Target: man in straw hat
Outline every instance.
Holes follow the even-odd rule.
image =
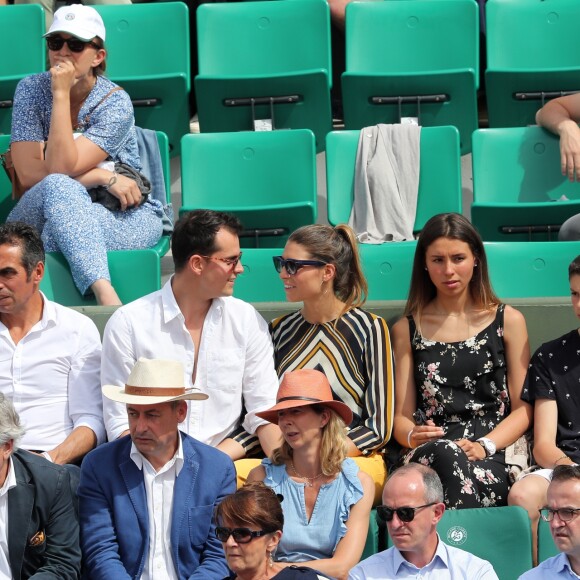
[[[172,238],[172,253],[176,272],[162,289],[118,309],[109,320],[104,332],[101,383],[122,385],[138,357],[178,359],[183,363],[185,385],[199,385],[212,396],[203,407],[191,406],[183,430],[197,439],[220,449],[236,461],[261,449],[267,456],[279,442],[280,433],[277,427],[257,417],[256,412],[269,407],[274,403],[279,380],[274,369],[272,344],[266,323],[251,305],[233,297],[235,280],[243,271],[239,239],[241,224],[235,216],[211,210],[196,210],[186,214],[176,223]],[[127,418],[123,407],[104,399],[104,417],[109,441],[127,432]]]
[[[126,405],[130,435],[100,447],[86,457],[82,465],[79,490],[81,545],[87,574],[92,580],[116,578],[223,579],[228,573],[221,544],[215,536],[212,519],[214,506],[235,490],[235,473],[232,462],[225,454],[194,439],[177,429],[187,416],[186,400],[202,400],[208,397],[196,388],[185,388],[183,366],[179,361],[139,358],[123,387],[105,385],[102,390],[105,397]]]

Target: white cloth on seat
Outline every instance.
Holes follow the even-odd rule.
[[[360,133],[355,169],[353,206],[348,224],[353,228],[360,243],[378,244],[388,241],[400,241],[413,239],[413,228],[415,220],[418,192],[420,164],[420,126],[408,124],[380,125],[363,128]]]

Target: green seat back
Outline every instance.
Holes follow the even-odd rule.
[[[532,568],[532,544],[530,523],[526,512],[523,508],[515,506],[468,509],[446,510],[437,528],[440,538],[447,544],[469,552],[491,563],[498,577],[502,580],[515,580],[526,571]],[[388,537],[388,545],[392,546],[392,541]]]
[[[552,297],[569,296],[570,290],[567,272],[569,264],[580,254],[580,241],[552,243],[548,242],[485,242],[485,248],[489,266],[491,281],[495,292],[503,300],[518,298]]]
[[[345,127],[350,130],[381,123],[398,123],[401,117],[419,117],[421,126],[454,125],[460,130],[462,153],[470,152],[470,135],[477,127],[476,92],[479,72],[478,23],[478,6],[473,0],[441,0],[435,3],[430,0],[415,0],[411,2],[356,2],[346,5],[346,71],[342,77],[342,85]],[[449,100],[432,103],[421,102],[419,110],[416,103],[402,104],[373,104],[371,97],[395,97],[446,95]]]
[[[218,132],[254,130],[251,106],[226,106],[226,100],[287,96],[296,95],[300,99],[295,103],[282,103],[274,105],[274,124],[277,129],[310,128],[315,134],[319,151],[324,148],[324,135],[331,129],[330,92],[331,73],[329,8],[324,0],[298,0],[291,2],[251,2],[202,4],[197,10],[197,21],[199,72],[195,82],[200,128],[202,132]],[[271,119],[270,105],[256,105],[254,119]]]
[[[379,525],[377,519],[377,515],[376,508],[372,508],[370,515],[369,526],[365,546],[361,557],[361,561],[375,554],[379,551]]]
[[[191,134],[182,139],[182,205],[180,213],[200,208],[227,211],[238,215],[246,230],[260,230],[259,247],[283,247],[289,234],[300,226],[316,222],[317,212],[316,187],[316,166],[314,136],[309,129],[289,131]],[[256,247],[255,237],[241,238],[242,245],[246,247]],[[262,230],[281,229],[280,236],[269,235]]]
[[[242,263],[244,267],[244,273],[237,277],[234,288],[234,296],[249,302],[284,302],[286,298],[282,282],[274,267],[272,257],[282,254],[283,248],[243,248]]]
[[[446,127],[423,127],[421,131],[420,152],[420,173],[417,210],[414,231],[418,233],[433,215],[444,212],[462,212],[459,137],[456,127]],[[328,219],[331,224],[347,223],[350,216],[354,195],[354,169],[360,131],[337,131],[329,134],[327,138],[326,166],[328,201]]]
[[[580,91],[580,55],[577,38],[577,23],[580,16],[580,4],[572,0],[552,0],[548,2],[523,0],[489,0],[486,5],[487,37],[487,55],[486,92],[490,127],[524,126],[535,123],[535,114],[542,105],[540,92]],[[517,99],[516,93],[537,93],[537,98]]]
[[[107,34],[106,44],[108,52],[106,73],[109,78],[120,85],[129,93],[134,104],[136,125],[146,128],[162,131],[168,135],[171,155],[178,155],[181,136],[189,132],[189,122],[188,95],[191,88],[188,7],[181,1],[122,5],[95,5],[105,23]]]
[[[122,302],[127,303],[157,290],[161,287],[161,257],[168,252],[170,245],[170,239],[169,235],[163,235],[154,247],[144,249],[122,250],[107,252],[108,264],[112,283]],[[96,304],[94,297],[88,298],[81,295],[74,284],[68,263],[60,251],[46,254],[45,275],[41,282],[40,288],[48,298],[66,306],[79,306]],[[169,155],[167,135],[158,131],[157,136],[166,186],[167,202],[170,203]]]
[[[0,223],[4,223],[8,215],[16,203],[12,198],[11,192],[12,188],[11,183],[2,167],[0,165]],[[3,153],[7,150],[10,143],[10,135],[0,135],[0,153]]]
[[[555,239],[557,235],[542,232],[530,234],[528,226],[559,226],[568,218],[580,212],[580,191],[576,183],[570,183],[560,172],[559,138],[539,127],[523,127],[519,128],[487,129],[476,131],[473,136],[473,174],[474,202],[472,206],[472,222],[478,229],[484,240],[495,241],[508,240],[512,241],[543,240]],[[525,230],[519,234],[517,227]]]
[[[17,83],[26,76],[44,71],[46,67],[46,56],[45,41],[42,37],[45,31],[45,21],[44,12],[41,6],[37,4],[13,5],[0,6],[0,52],[2,56],[0,60],[0,133],[8,134],[11,130],[11,124],[12,102]]]
[[[554,542],[550,529],[550,524],[540,518],[538,526],[538,562],[542,562],[545,560],[558,554],[559,551]]]

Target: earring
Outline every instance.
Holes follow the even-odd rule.
[[[474,267],[477,267],[478,266],[478,262],[476,260],[474,263]]]
[[[274,563],[272,553],[273,552],[269,551],[267,552],[268,556],[268,563],[269,567],[273,567]]]
[[[428,271],[428,268],[426,267],[424,267],[425,271]]]

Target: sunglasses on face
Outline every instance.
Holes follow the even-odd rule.
[[[56,51],[61,50],[65,43],[72,52],[77,53],[83,52],[88,44],[95,49],[99,49],[102,47],[91,41],[83,41],[73,37],[66,39],[60,36],[51,36],[46,38],[48,49],[52,51]]]
[[[406,507],[392,508],[383,505],[376,508],[378,516],[384,521],[388,522],[392,521],[395,513],[401,522],[411,522],[415,517],[415,511],[434,505],[438,502],[430,503],[415,507]]]
[[[321,267],[326,265],[326,263],[322,261],[318,260],[307,260],[285,259],[281,256],[274,256],[273,258],[274,266],[277,272],[281,273],[282,269],[285,268],[288,275],[295,275],[298,270],[304,267],[309,266]]]
[[[239,544],[243,544],[251,542],[254,538],[263,536],[276,530],[267,531],[263,530],[254,531],[247,528],[230,528],[217,526],[215,530],[215,534],[218,540],[225,543],[231,535],[233,537],[235,542]]]

